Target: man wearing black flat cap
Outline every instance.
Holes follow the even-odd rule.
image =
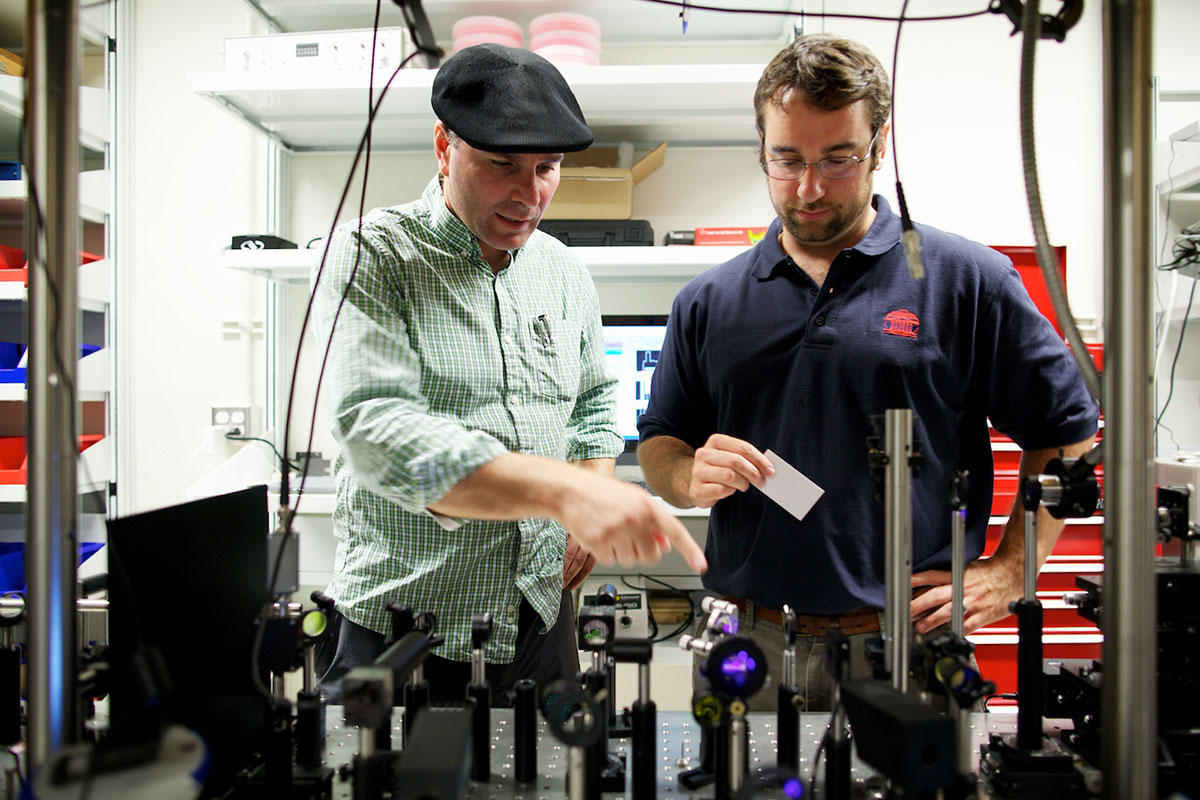
[[[333,431],[342,448],[336,467],[338,492],[333,521],[339,543],[329,592],[341,615],[337,639],[326,646],[322,688],[331,702],[340,702],[344,672],[382,653],[389,624],[385,607],[394,601],[437,615],[437,631],[445,640],[425,673],[435,700],[461,701],[469,675],[470,617],[490,611],[495,628],[484,653],[497,702],[517,679],[530,678],[541,684],[579,670],[569,590],[579,586],[594,562],[653,563],[673,545],[698,573],[706,568],[703,554],[681,523],[646,492],[613,478],[614,458],[624,445],[615,423],[615,379],[606,372],[597,295],[586,267],[561,243],[536,228],[558,185],[563,153],[588,148],[593,136],[567,83],[549,61],[524,50],[489,44],[463,49],[443,64],[433,83],[434,145],[439,171],[416,202],[374,211],[336,229],[314,305],[320,338],[333,331],[330,357]]]

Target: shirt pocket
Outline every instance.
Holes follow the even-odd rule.
[[[533,351],[534,392],[540,396],[560,402],[574,402],[578,394],[581,371],[581,350],[580,339],[582,324],[580,320],[565,320],[540,317],[534,321],[532,332],[534,346]]]

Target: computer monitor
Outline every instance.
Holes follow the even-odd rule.
[[[662,348],[666,331],[667,315],[602,315],[604,349],[609,370],[618,377],[617,404],[618,428],[626,443],[625,452],[618,459],[618,464],[635,464],[638,439],[637,421],[646,409],[650,394],[652,376]]]
[[[266,486],[256,487],[109,521],[107,525],[109,553],[109,637],[111,742],[129,744],[154,737],[162,723],[177,723],[196,731],[206,742],[212,760],[206,790],[228,784],[237,771],[249,765],[266,734],[266,705],[251,676],[251,651],[256,619],[267,598],[267,541],[269,526]],[[165,670],[167,680],[161,683],[156,676]]]

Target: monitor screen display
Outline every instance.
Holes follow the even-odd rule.
[[[635,451],[638,439],[637,421],[646,409],[650,394],[652,376],[660,354],[665,336],[667,319],[666,315],[604,315],[602,320],[604,349],[609,370],[618,377],[617,404],[618,427],[626,442],[626,452]]]

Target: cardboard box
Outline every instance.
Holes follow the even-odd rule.
[[[561,180],[554,198],[542,217],[546,219],[631,219],[633,214],[632,198],[633,186],[663,164],[665,158],[666,142],[660,144],[640,159],[630,168],[617,168],[617,147],[593,147],[577,153],[567,153],[563,163]]]
[[[24,76],[23,60],[21,57],[6,50],[0,48],[0,75],[6,75],[20,77]]]

